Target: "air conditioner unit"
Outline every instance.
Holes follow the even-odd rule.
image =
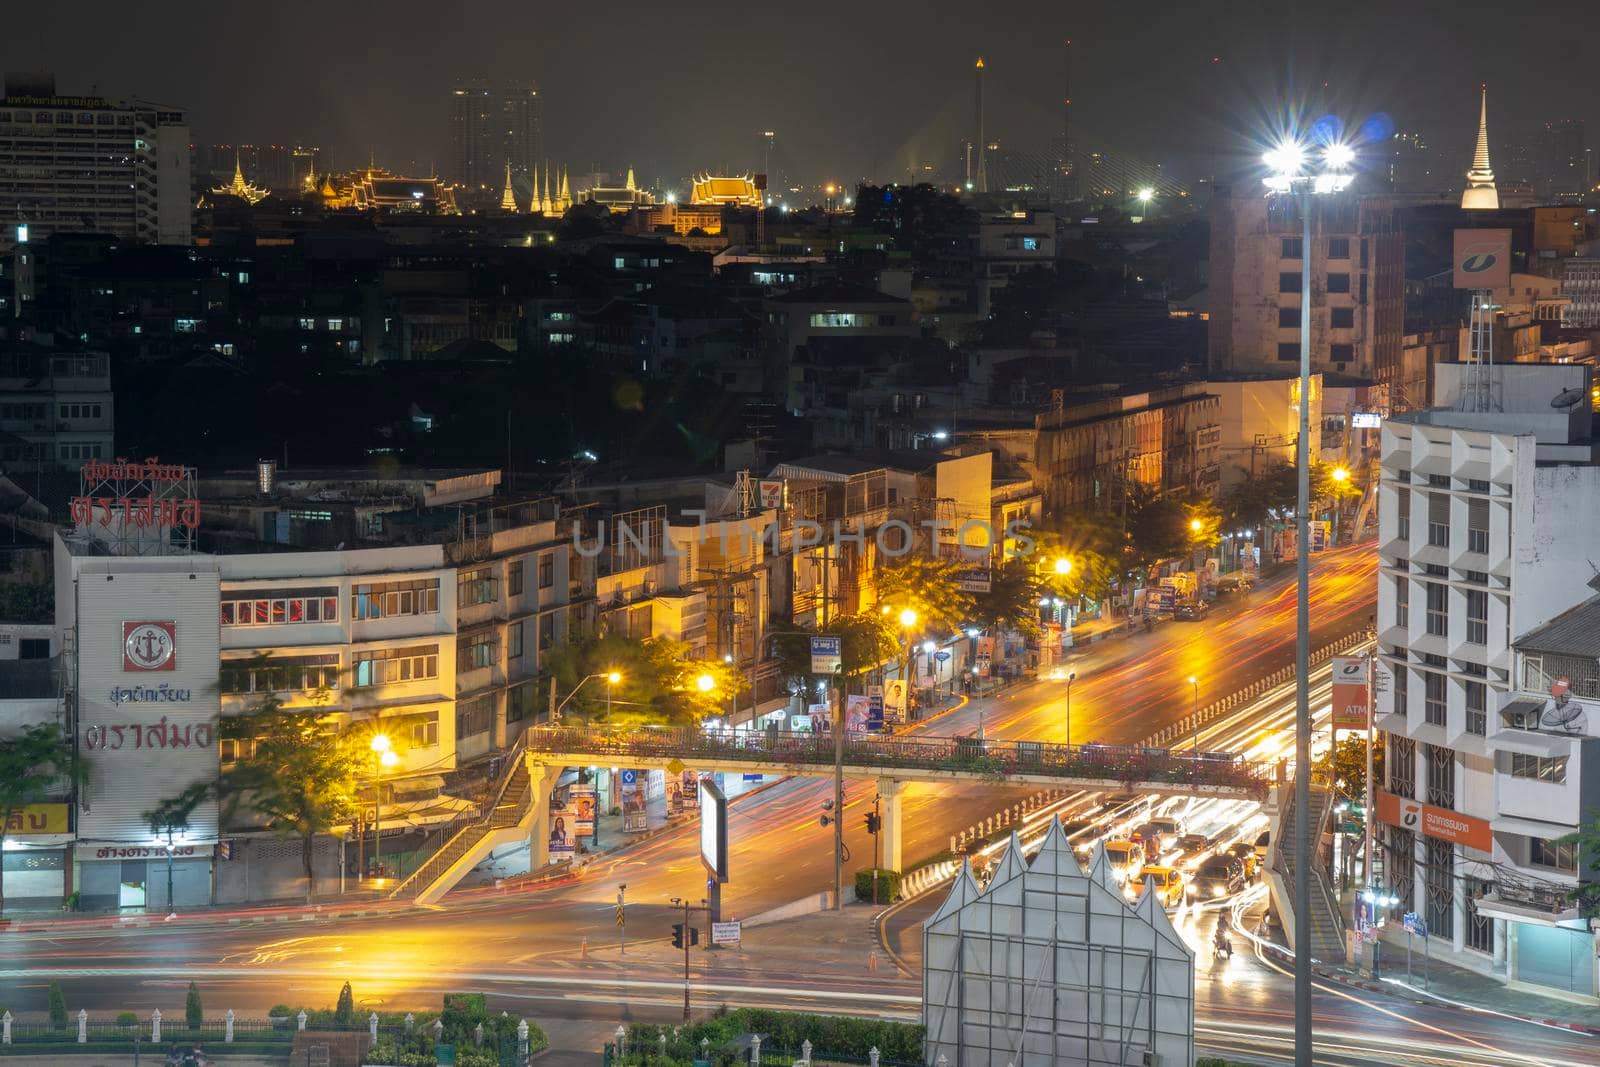
[[[1163,1060],[1160,1054],[1152,1050],[1145,1050],[1142,1055],[1142,1067],[1161,1067]]]

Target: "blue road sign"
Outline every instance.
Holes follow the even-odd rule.
[[[621,782],[625,785],[634,785],[637,780],[637,770],[633,769],[623,769],[621,772]]]

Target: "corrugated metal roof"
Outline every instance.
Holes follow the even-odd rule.
[[[1515,647],[1520,650],[1542,651],[1575,656],[1600,657],[1600,597],[1592,597],[1560,615],[1514,642]]]

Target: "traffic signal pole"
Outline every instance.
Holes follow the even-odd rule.
[[[843,772],[844,742],[846,722],[842,689],[836,688],[833,693],[834,713],[834,895],[833,908],[835,912],[842,910],[842,874],[844,850],[843,831],[844,797]]]
[[[684,949],[684,993],[683,1016],[685,1023],[689,1021],[691,1012],[690,993],[690,946],[693,940],[691,933],[692,929],[689,918],[690,905],[687,898],[683,900],[684,921],[682,932],[682,938]]]

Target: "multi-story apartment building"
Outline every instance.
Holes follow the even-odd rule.
[[[1564,892],[1578,877],[1569,850],[1557,843],[1599,798],[1583,772],[1600,775],[1589,728],[1541,715],[1552,669],[1580,696],[1591,691],[1599,638],[1581,626],[1594,554],[1585,533],[1600,506],[1600,449],[1591,438],[1590,368],[1579,365],[1479,365],[1447,363],[1437,365],[1434,406],[1392,418],[1384,423],[1380,455],[1377,726],[1385,744],[1386,781],[1378,783],[1382,878],[1402,901],[1396,910],[1424,915],[1439,955],[1504,979],[1591,999],[1597,993],[1592,935],[1565,901]]]
[[[0,463],[12,474],[42,470],[75,470],[86,459],[112,458],[114,447],[114,404],[107,353],[73,348],[67,349],[22,342],[0,348]]]
[[[34,240],[59,232],[89,229],[140,242],[187,245],[191,238],[190,133],[184,111],[152,104],[115,102],[96,96],[58,96],[52,74],[8,74],[0,104],[0,217],[27,223]]]

